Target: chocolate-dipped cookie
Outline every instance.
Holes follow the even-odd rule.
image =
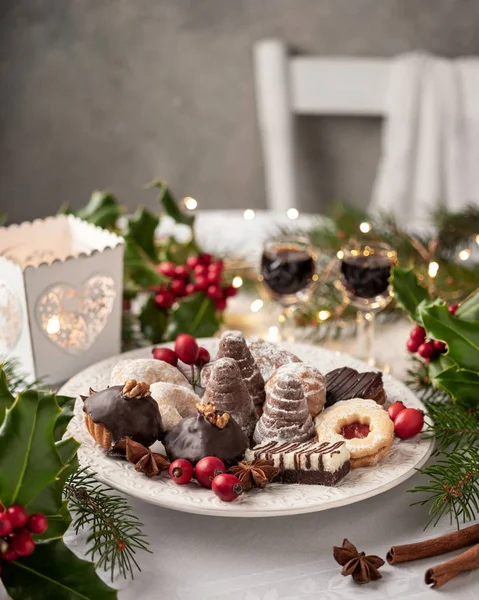
[[[151,397],[148,383],[129,380],[123,385],[113,386],[98,392],[90,391],[90,396],[86,397],[82,396],[86,427],[97,443],[107,450],[111,449],[128,437],[146,447],[151,446],[154,442],[163,437],[160,413],[157,402]]]
[[[164,441],[166,452],[171,462],[180,458],[189,460],[192,464],[196,464],[199,460],[207,456],[214,456],[220,459],[228,466],[233,464],[242,458],[248,445],[248,439],[236,421],[227,413],[216,409],[214,404],[197,404],[198,414],[184,419],[180,422],[166,434]]]
[[[326,408],[340,401],[355,398],[372,399],[380,405],[384,404],[386,400],[386,394],[383,385],[382,374],[378,372],[359,372],[349,367],[340,367],[326,374]]]

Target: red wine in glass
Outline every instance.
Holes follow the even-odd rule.
[[[264,249],[261,264],[261,272],[264,284],[271,295],[279,302],[285,305],[292,305],[302,300],[301,295],[312,283],[315,270],[315,260],[307,242],[297,242],[293,241],[266,242]]]
[[[341,273],[344,287],[347,294],[351,300],[360,299],[376,299],[378,302],[383,295],[389,296],[389,280],[391,272],[391,260],[385,255],[367,255],[362,254],[355,256],[353,255],[345,256],[341,263]]]

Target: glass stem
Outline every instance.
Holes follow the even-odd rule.
[[[357,331],[358,353],[370,366],[374,366],[376,362],[374,354],[374,346],[375,312],[366,312],[358,311],[357,316]]]

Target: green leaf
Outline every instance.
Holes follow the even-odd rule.
[[[124,259],[125,281],[131,280],[139,287],[145,289],[151,286],[157,286],[166,281],[165,277],[159,274],[157,270],[156,265],[136,242],[132,237],[126,235],[125,240]]]
[[[474,322],[464,321],[451,315],[443,302],[442,304],[432,304],[419,307],[419,315],[429,337],[447,342],[448,350],[447,356],[455,362],[461,368],[477,371],[479,363],[479,322]]]
[[[437,386],[444,390],[456,401],[465,406],[472,407],[477,407],[479,404],[479,372],[470,370],[460,369],[457,365],[453,365],[433,378],[433,383]]]
[[[455,316],[463,320],[470,321],[479,321],[479,293],[475,293],[464,302],[460,305],[456,312]]]
[[[61,440],[66,431],[68,425],[74,415],[75,398],[71,397],[57,395],[56,400],[61,410],[61,412],[58,416],[56,420],[54,432],[54,441],[57,442]]]
[[[116,223],[122,212],[121,207],[115,197],[110,193],[103,191],[94,191],[87,205],[76,212],[76,216],[97,226],[105,228],[115,228]]]
[[[187,214],[181,210],[178,203],[169,190],[167,183],[162,180],[155,180],[146,185],[147,188],[157,187],[160,191],[159,200],[163,205],[166,214],[173,218],[175,222],[188,225],[192,227],[194,223],[195,217],[193,214]]]
[[[181,300],[177,309],[173,311],[171,322],[167,331],[167,339],[174,339],[181,333],[187,333],[197,337],[211,337],[219,329],[220,323],[214,302],[205,294],[201,292],[189,296]]]
[[[155,231],[159,222],[159,218],[155,216],[143,207],[139,207],[133,215],[128,220],[126,231],[126,235],[131,239],[135,240],[136,243],[145,253],[149,257],[156,263],[158,262],[157,252],[155,242]]]
[[[14,396],[10,392],[8,386],[7,377],[0,364],[0,425],[2,424],[5,417],[6,410],[10,408],[14,401]]]
[[[418,305],[422,302],[430,299],[428,291],[420,285],[416,275],[412,269],[403,269],[395,266],[392,271],[392,284],[394,296],[401,307],[408,312],[412,319],[417,320],[417,313]]]
[[[0,446],[3,450],[0,454],[0,499],[5,506],[17,503],[25,506],[50,483],[55,480],[63,466],[54,444],[53,435],[55,425],[60,409],[53,394],[42,395],[32,391],[27,391],[18,395],[11,408],[6,411],[6,415],[0,430]]]
[[[165,310],[161,309],[156,306],[154,298],[150,296],[143,306],[139,316],[141,330],[146,339],[150,340],[154,344],[161,342],[165,333],[168,321],[168,314]]]
[[[429,376],[433,379],[441,373],[455,364],[453,360],[448,356],[444,355],[440,355],[437,359],[430,362],[428,368],[429,372]]]
[[[28,558],[3,563],[2,581],[13,600],[112,600],[117,598],[117,591],[106,585],[96,574],[93,563],[82,560],[66,547],[62,540],[58,539],[38,544],[33,554]]]

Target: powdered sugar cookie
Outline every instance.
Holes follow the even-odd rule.
[[[319,370],[312,366],[301,362],[296,362],[283,365],[273,373],[266,386],[266,392],[275,384],[276,380],[284,373],[290,373],[297,376],[301,381],[304,394],[308,403],[309,411],[313,418],[317,416],[322,410],[326,401],[326,378]]]
[[[151,359],[142,359],[124,360],[120,361],[113,367],[110,379],[110,385],[121,385],[128,380],[133,379],[151,384],[158,382],[166,382],[181,386],[190,389],[191,387],[185,376],[175,367],[161,360]]]

